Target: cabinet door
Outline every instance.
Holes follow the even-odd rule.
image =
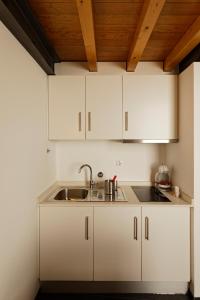
[[[49,76],[49,138],[54,140],[77,139],[85,139],[85,76]]]
[[[177,80],[176,76],[170,75],[132,75],[123,77],[123,139],[144,139],[149,140],[176,139],[177,137],[177,98]]]
[[[94,209],[94,280],[99,281],[137,281],[141,280],[141,208],[123,207],[98,207]]]
[[[93,209],[85,207],[41,207],[40,210],[40,280],[56,280],[63,281],[61,280],[89,281],[93,279],[93,228],[92,224],[93,220]]]
[[[142,281],[181,281],[186,282],[190,280],[190,237],[189,208],[183,207],[163,207],[143,207],[142,210]]]
[[[86,129],[86,135],[87,139],[122,139],[122,76],[91,76],[86,77]]]

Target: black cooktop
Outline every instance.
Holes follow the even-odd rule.
[[[156,188],[151,186],[131,186],[132,190],[134,191],[138,198],[140,202],[170,202],[170,201],[160,190]]]

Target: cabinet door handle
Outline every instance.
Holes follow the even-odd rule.
[[[137,240],[138,239],[137,234],[138,229],[137,228],[137,217],[134,217],[134,240]]]
[[[145,239],[148,240],[149,240],[149,218],[147,217],[145,217]]]
[[[91,112],[88,112],[88,131],[91,131]]]
[[[89,240],[89,218],[87,215],[85,218],[85,240]]]
[[[125,131],[128,131],[128,112],[125,112]]]
[[[81,122],[82,124],[81,119],[81,112],[79,112],[78,115],[78,130],[81,131],[82,129]]]

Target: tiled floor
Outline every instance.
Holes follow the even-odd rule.
[[[193,299],[191,295],[166,295],[146,294],[45,294],[39,293],[37,297],[36,296],[36,300],[88,300],[189,300]]]

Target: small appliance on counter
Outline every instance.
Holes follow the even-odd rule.
[[[165,190],[167,190],[171,189],[171,186],[170,175],[168,167],[165,165],[163,164],[159,166],[158,171],[155,176],[155,187]]]

